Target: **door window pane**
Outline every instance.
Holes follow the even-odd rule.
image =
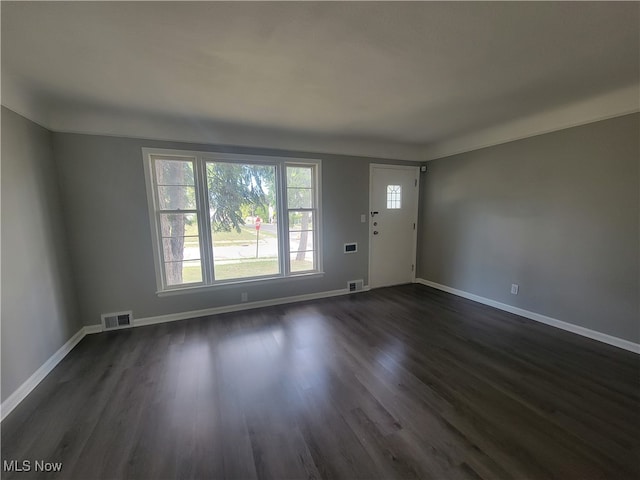
[[[387,185],[387,209],[401,209],[401,185]]]

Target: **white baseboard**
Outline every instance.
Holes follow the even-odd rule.
[[[104,330],[102,324],[93,324],[95,325],[86,326],[84,327],[85,333],[86,335],[91,334],[100,333]]]
[[[437,283],[427,280],[418,277],[415,282],[483,304],[536,321],[602,342],[629,351],[640,354],[640,344],[636,343],[563,321],[496,301]]]
[[[338,290],[328,291],[294,296],[265,300],[224,306],[192,311],[142,318],[134,318],[134,327],[156,324],[206,316],[272,306],[299,302],[345,295],[359,292],[351,292],[347,289],[340,289]],[[365,286],[360,292],[369,290],[369,287]]]
[[[92,327],[83,327],[75,334],[61,347],[39,368],[17,389],[0,405],[1,415],[1,421],[21,402],[58,364],[88,333],[96,333]]]

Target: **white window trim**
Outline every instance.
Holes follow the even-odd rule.
[[[322,253],[322,164],[321,159],[227,153],[151,148],[143,147],[142,151],[156,280],[156,295],[161,296],[201,292],[209,290],[246,284],[257,284],[277,282],[285,280],[308,279],[324,276]],[[261,276],[217,281],[213,281],[213,256],[209,249],[212,244],[211,234],[205,226],[208,222],[205,218],[209,211],[206,201],[206,178],[199,170],[208,162],[223,162],[276,165],[276,183],[278,192],[277,219],[280,273],[272,276]],[[186,159],[195,159],[194,172],[199,221],[200,240],[203,281],[171,286],[165,285],[164,278],[161,238],[159,231],[159,213],[157,195],[153,180],[152,156],[182,157]],[[315,209],[317,213],[317,228],[313,229],[315,254],[315,270],[290,273],[288,210],[286,186],[286,166],[313,165],[315,174]]]

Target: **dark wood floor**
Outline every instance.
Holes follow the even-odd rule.
[[[3,478],[180,478],[279,478],[596,479],[640,478],[640,361],[637,355],[415,284],[349,296],[87,336],[2,424],[2,460],[64,462],[60,474],[3,473]]]

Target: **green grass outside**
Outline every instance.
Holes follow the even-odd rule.
[[[278,260],[274,259],[239,261],[233,263],[217,264],[215,270],[216,280],[226,280],[240,278],[254,277],[266,275],[274,275],[278,274]],[[183,267],[183,281],[186,283],[202,281],[200,267]],[[313,266],[312,262],[308,261],[301,261],[293,260],[291,267],[293,272],[311,270]]]
[[[220,242],[241,241],[255,241],[256,237],[256,232],[255,227],[251,225],[249,226],[241,226],[241,232],[239,233],[234,229],[229,232],[213,232],[213,238],[214,244],[219,244]],[[197,226],[194,224],[185,226],[185,236],[197,236]],[[260,232],[260,237],[264,238],[268,237],[275,238],[276,234],[262,230]]]

